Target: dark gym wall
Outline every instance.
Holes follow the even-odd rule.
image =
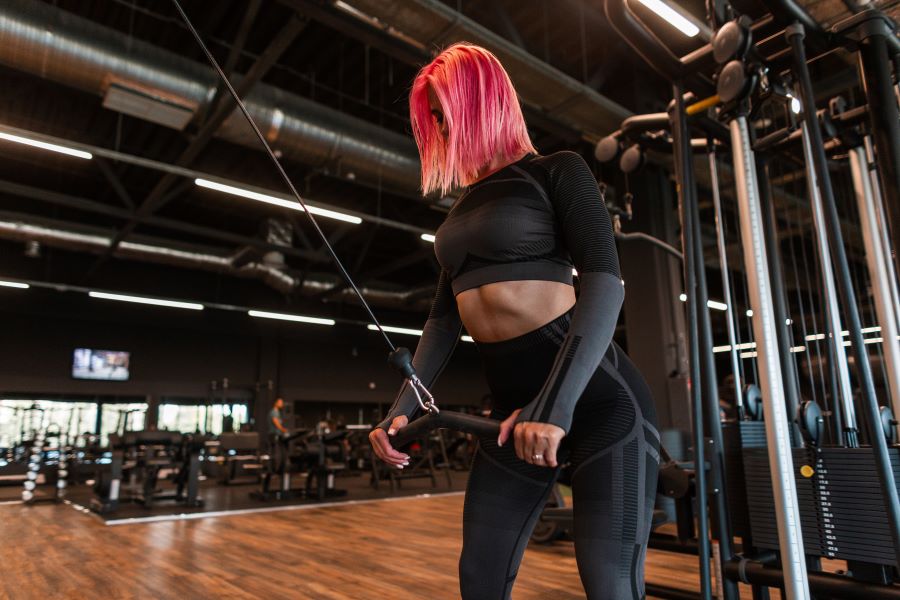
[[[386,351],[377,334],[358,324],[326,327],[257,320],[240,313],[208,310],[201,313],[89,300],[85,295],[36,290],[0,297],[0,318],[5,325],[0,341],[0,394],[112,395],[162,399],[168,397],[207,399],[210,381],[227,378],[236,395],[256,399],[255,416],[265,418],[268,402],[278,394],[290,401],[391,403],[400,379],[386,364]],[[486,391],[475,346],[461,342],[453,361],[434,390],[440,401],[478,405]],[[129,382],[88,381],[71,379],[72,350],[77,347],[131,351],[131,377]],[[394,335],[394,341],[414,349],[417,337]],[[250,391],[259,382],[259,392]]]

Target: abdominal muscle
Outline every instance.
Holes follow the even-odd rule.
[[[511,339],[539,328],[569,310],[575,303],[574,289],[571,285],[555,281],[524,280],[491,283],[461,292],[456,298],[461,319],[467,331],[478,342],[495,342]]]

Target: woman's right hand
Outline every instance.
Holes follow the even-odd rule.
[[[372,446],[374,452],[378,458],[387,464],[395,467],[401,469],[409,465],[409,456],[394,449],[390,442],[389,436],[395,435],[398,430],[407,425],[408,419],[404,414],[396,418],[392,421],[387,433],[380,427],[374,428],[369,435],[369,440]]]

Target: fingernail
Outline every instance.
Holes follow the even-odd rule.
[[[396,429],[392,427],[393,428],[389,428],[388,433],[388,435],[393,435],[396,433]]]
[[[409,465],[409,462],[406,462],[404,463],[403,464],[404,467]]]
[[[497,442],[498,447],[502,447],[503,444],[499,437],[498,439]]]
[[[397,465],[398,470],[399,469],[403,469],[404,467],[404,465],[400,464],[402,465]]]

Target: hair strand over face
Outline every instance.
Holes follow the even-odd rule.
[[[496,56],[481,47],[465,43],[457,43],[442,51],[435,59],[420,70],[413,83],[409,99],[411,124],[421,159],[422,190],[425,195],[438,190],[444,194],[457,187],[468,185],[477,178],[479,172],[496,157],[511,158],[527,152],[537,153],[530,139],[513,84]],[[429,87],[439,100],[448,129],[446,141],[431,111],[428,96]]]

